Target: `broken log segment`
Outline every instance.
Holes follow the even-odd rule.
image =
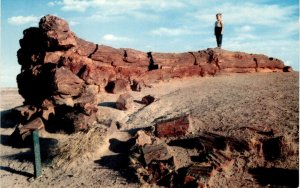
[[[206,187],[207,184],[212,174],[213,168],[213,167],[208,165],[196,163],[189,167],[188,167],[186,175],[185,175],[183,184],[186,186]]]
[[[219,171],[223,170],[227,170],[231,168],[235,160],[229,157],[217,150],[213,152],[210,152],[207,156],[208,161],[214,168],[215,169]]]
[[[13,111],[17,113],[18,117],[19,115],[21,119],[21,121],[29,121],[33,116],[34,115],[38,112],[38,108],[32,105],[22,105],[24,106],[20,106],[13,109]]]
[[[271,161],[275,160],[284,156],[284,151],[286,148],[285,149],[284,137],[282,136],[278,136],[278,137],[263,139],[260,140],[262,144],[262,149],[265,160]]]
[[[36,130],[40,130],[44,128],[44,124],[41,118],[38,117],[33,120],[29,122],[24,125],[20,124],[16,127],[14,131],[11,135],[10,137],[11,141],[13,141],[12,145],[18,146],[23,145],[26,143],[27,144],[33,140],[29,139],[31,134],[32,134],[32,131]]]
[[[163,137],[170,137],[183,136],[187,134],[190,125],[189,116],[190,115],[185,115],[183,116],[177,117],[165,120],[159,122],[154,125],[155,129],[155,135],[160,138]]]
[[[67,95],[76,96],[77,96],[82,93],[84,81],[74,74],[69,69],[62,67],[57,69],[54,75],[54,83],[56,87],[58,93]]]
[[[155,143],[151,145],[147,145],[147,144],[142,148],[143,156],[144,160],[147,165],[152,161],[158,161],[167,160],[171,158],[172,157],[169,152],[167,148],[167,145],[163,143],[155,144]]]

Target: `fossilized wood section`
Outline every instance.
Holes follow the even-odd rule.
[[[172,156],[170,155],[166,145],[162,143],[158,144],[146,145],[142,148],[143,153],[143,157],[147,165],[151,162],[155,160],[156,161],[161,161],[170,159]]]
[[[184,183],[182,183],[186,186],[197,187],[206,187],[210,177],[213,170],[213,167],[200,164],[194,164],[187,169],[187,171],[186,175],[184,179]]]
[[[187,115],[183,116],[174,118],[161,121],[155,124],[155,133],[157,137],[167,137],[180,136],[184,135],[188,132],[189,126],[189,116]]]

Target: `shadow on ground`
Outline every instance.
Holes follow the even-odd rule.
[[[294,187],[298,187],[299,183],[299,170],[297,169],[293,169],[273,168],[267,168],[260,167],[256,168],[253,168],[249,169],[249,173],[253,175],[253,176],[257,181],[260,185],[265,186],[269,185],[274,186],[281,186]]]
[[[116,106],[116,102],[101,102],[103,103],[99,103],[98,106],[107,107],[114,108],[115,110]]]
[[[114,155],[110,155],[101,157],[99,160],[93,161],[103,167],[106,167],[114,170],[118,172],[122,177],[126,179],[127,182],[131,183],[135,183],[139,182],[134,169],[129,167],[130,165],[129,153],[129,149],[134,145],[135,140],[134,139],[130,139],[127,141],[121,141],[117,139],[114,138],[109,140],[110,144],[109,148],[112,152],[117,153]]]
[[[51,162],[52,160],[52,149],[56,147],[58,140],[51,138],[46,138],[40,137],[40,147],[41,157],[42,163],[47,164]],[[12,139],[10,135],[0,135],[1,140],[1,144],[5,146],[10,146],[16,148],[30,148],[32,147],[32,142],[28,141],[23,144],[16,143],[16,140]],[[6,158],[23,162],[24,161],[33,162],[33,154],[31,150],[31,149],[30,150],[11,155],[6,155],[2,156],[2,158]]]
[[[15,112],[11,109],[7,110],[4,110],[0,112],[1,116],[1,128],[14,128],[19,122],[19,118],[17,118],[17,116]]]
[[[135,140],[136,139],[132,138],[126,141],[121,141],[117,139],[113,138],[109,140],[110,145],[109,147],[110,151],[117,153],[120,153],[129,154],[129,151],[131,147],[135,144]]]
[[[34,176],[33,175],[33,174],[26,172],[21,171],[10,168],[11,167],[0,166],[0,170],[6,171],[11,173],[21,175],[29,178]]]

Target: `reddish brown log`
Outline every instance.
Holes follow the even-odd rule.
[[[166,145],[162,143],[161,144],[157,144],[147,145],[143,146],[142,150],[143,152],[143,157],[147,165],[151,162],[155,160],[156,161],[168,160],[169,159],[172,157],[169,153]]]
[[[269,138],[261,139],[262,147],[263,154],[265,159],[270,161],[275,160],[284,156],[284,150],[287,148],[284,148],[284,141],[285,141],[283,136],[277,136],[279,137]]]
[[[62,67],[58,69],[57,69],[54,75],[54,82],[57,89],[57,92],[61,94],[69,95],[73,96],[77,96],[82,93],[84,81],[82,80],[77,76],[73,74],[70,70],[63,67]]]
[[[37,107],[30,105],[25,105],[21,106],[14,108],[14,111],[16,111],[18,115],[19,114],[21,116],[22,120],[23,120],[27,121],[31,119],[32,116],[36,113],[37,113],[38,110]]]
[[[184,115],[186,116],[177,117],[170,119],[164,120],[155,124],[155,133],[157,137],[166,137],[181,136],[185,135],[188,131],[189,127],[189,116],[188,116]]]
[[[184,179],[184,185],[187,186],[204,187],[202,188],[206,187],[210,177],[213,170],[213,167],[201,164],[194,164],[187,169],[187,171],[186,175]]]
[[[26,140],[33,130],[37,129],[40,130],[44,128],[44,124],[41,118],[35,118],[35,119],[25,124],[26,125],[19,124],[14,131],[11,136],[12,139],[11,140],[15,142],[12,144],[22,144],[19,142],[22,142]]]

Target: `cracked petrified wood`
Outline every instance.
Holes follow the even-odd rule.
[[[168,137],[181,136],[185,135],[188,131],[190,122],[189,120],[189,116],[187,115],[185,115],[181,116],[164,120],[158,122],[154,125],[155,129],[155,135],[160,138],[163,137]]]
[[[21,71],[17,78],[19,92],[25,100],[24,105],[26,105],[23,110],[30,113],[21,113],[26,121],[30,121],[38,116],[42,118],[47,129],[50,121],[61,128],[67,126],[70,132],[86,129],[94,123],[93,115],[97,110],[97,97],[98,92],[122,93],[130,90],[139,91],[144,87],[150,87],[152,83],[167,80],[192,76],[198,76],[213,75],[223,72],[276,72],[291,71],[291,67],[285,67],[282,61],[278,59],[256,54],[249,54],[241,52],[234,52],[218,49],[209,49],[192,52],[176,53],[168,53],[144,52],[127,48],[118,49],[103,45],[96,44],[84,40],[76,36],[70,29],[68,23],[64,20],[52,15],[46,15],[39,21],[39,27],[32,27],[24,30],[23,37],[20,41],[20,48],[17,53],[18,61],[21,66]],[[31,114],[34,110],[30,109],[35,109],[37,114]],[[80,119],[87,120],[80,122]],[[83,117],[79,119],[76,117]]]

